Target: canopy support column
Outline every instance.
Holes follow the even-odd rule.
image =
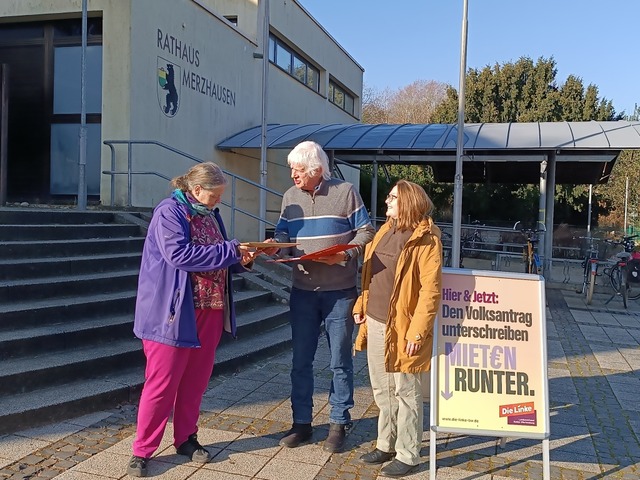
[[[546,159],[540,162],[539,195],[539,207],[537,224],[532,227],[537,230],[542,228],[543,225],[546,230],[546,220],[547,173],[548,163]],[[541,232],[538,236],[539,240],[539,250],[542,257],[547,258],[544,254],[546,250],[545,247],[547,240],[547,236],[545,232]],[[543,266],[543,274],[546,274],[546,260]]]
[[[375,155],[373,159],[372,177],[371,194],[371,219],[374,227],[377,231],[378,226],[377,223],[377,201],[378,179],[378,168],[377,155]]]
[[[554,214],[554,198],[556,182],[556,152],[554,151],[549,154],[548,159],[546,185],[547,183],[546,196],[546,215],[545,224],[546,232],[544,246],[544,266],[543,273],[547,281],[552,281],[552,272],[553,236]]]

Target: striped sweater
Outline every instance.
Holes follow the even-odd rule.
[[[293,286],[299,289],[317,291],[330,291],[351,288],[356,285],[357,257],[363,250],[364,245],[371,241],[375,232],[361,197],[352,184],[335,178],[320,182],[313,193],[302,190],[295,186],[286,191],[283,197],[281,214],[275,229],[274,239],[279,242],[296,242],[300,244],[296,248],[285,249],[283,253],[296,256],[317,251],[338,244],[357,244],[359,248],[350,250],[351,258],[346,264],[327,265],[319,262],[307,261],[293,263]]]

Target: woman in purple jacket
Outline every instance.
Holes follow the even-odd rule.
[[[215,354],[223,329],[235,336],[235,318],[232,299],[231,272],[243,271],[256,254],[240,244],[236,239],[228,240],[218,209],[213,209],[220,200],[227,183],[222,171],[215,163],[196,164],[186,174],[174,178],[171,183],[177,189],[155,208],[145,241],[139,278],[134,327],[134,332],[142,341],[146,360],[145,381],[140,400],[133,454],[127,469],[129,476],[146,477],[148,460],[160,445],[168,419],[173,411],[174,443],[178,454],[184,455],[194,462],[205,463],[211,459],[210,453],[197,441],[197,424],[201,401],[213,369]]]

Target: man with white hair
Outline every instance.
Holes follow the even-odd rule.
[[[291,399],[293,418],[293,426],[280,441],[281,445],[292,448],[310,440],[312,436],[312,416],[314,384],[313,363],[323,323],[331,355],[330,367],[333,374],[329,396],[331,407],[329,433],[323,447],[325,451],[338,452],[343,449],[346,431],[351,425],[350,410],[353,406],[353,376],[352,339],[354,324],[351,311],[357,297],[356,280],[359,255],[375,233],[365,206],[354,185],[331,176],[327,155],[317,143],[305,140],[289,153],[288,160],[294,185],[283,196],[281,214],[275,230],[274,238],[276,242],[296,242],[298,246],[288,249],[288,254],[298,256],[341,244],[354,244],[355,248],[312,260],[296,262],[293,266],[293,286],[290,298],[290,322],[292,330],[293,356],[291,375],[292,386]]]

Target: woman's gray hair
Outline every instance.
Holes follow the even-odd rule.
[[[221,168],[216,164],[212,162],[205,162],[197,164],[189,169],[185,174],[176,177],[171,180],[172,186],[186,192],[190,192],[194,189],[196,185],[200,185],[204,190],[212,190],[222,186],[226,186],[228,182]]]
[[[293,168],[298,168],[302,170],[310,176],[314,176],[320,171],[324,180],[330,179],[331,175],[328,157],[320,145],[312,141],[305,141],[298,144],[289,154],[287,158],[288,165]]]

